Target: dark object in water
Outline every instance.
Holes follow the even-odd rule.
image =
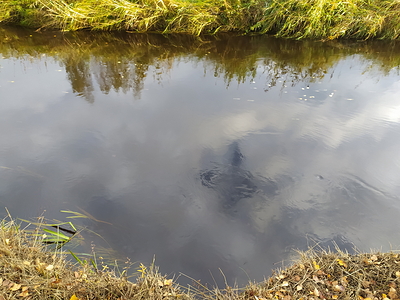
[[[54,226],[50,226],[52,227],[70,234],[73,236],[74,235],[78,232],[74,230],[70,230],[66,228],[64,228],[58,225],[52,225]]]
[[[260,176],[255,176],[250,172],[241,168],[244,158],[244,156],[240,150],[238,142],[234,141],[229,147],[228,151],[224,156],[227,162],[226,164],[218,164],[210,170],[201,171],[200,178],[203,186],[205,186],[214,190],[218,193],[218,196],[224,200],[223,205],[226,209],[234,206],[242,199],[250,198],[257,192],[264,192],[268,194],[276,194],[277,188],[274,182],[271,181]]]
[[[228,156],[228,160],[230,161],[232,166],[236,167],[240,167],[243,161],[244,157],[240,150],[238,143],[239,142],[233,142],[229,147],[229,149],[226,155]],[[231,156],[231,160],[230,158],[229,156]]]
[[[203,186],[213,189],[218,193],[220,197],[224,198],[224,206],[229,207],[233,206],[241,199],[249,198],[257,191],[257,187],[254,182],[254,176],[249,172],[233,166],[228,168],[223,166],[213,168],[215,169],[202,172],[200,175]]]

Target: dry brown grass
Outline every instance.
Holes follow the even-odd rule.
[[[398,287],[400,278],[400,254],[394,252],[386,253],[364,253],[350,254],[339,250],[333,251],[316,251],[312,249],[306,252],[299,252],[299,258],[288,268],[276,271],[262,283],[250,283],[244,288],[226,286],[224,289],[209,288],[193,280],[193,286],[184,289],[172,280],[160,274],[157,267],[140,265],[139,274],[133,281],[129,281],[124,272],[120,274],[104,265],[100,267],[89,264],[74,264],[66,259],[66,254],[58,250],[51,250],[43,245],[43,236],[40,226],[34,225],[35,229],[21,228],[13,219],[2,221],[0,233],[0,300],[18,299],[35,300],[63,299],[72,300],[95,299],[137,300],[142,299],[175,299],[192,300],[197,299],[214,300],[254,300],[277,299],[288,300],[299,299],[308,300],[327,299],[388,300],[399,299]]]
[[[315,300],[320,299],[356,299],[360,300],[391,299],[398,299],[400,295],[398,288],[400,277],[400,255],[394,252],[386,253],[359,253],[354,255],[338,250],[334,252],[330,251],[319,251],[310,250],[306,252],[299,252],[300,258],[290,267],[275,273],[262,284],[249,285],[244,293],[248,296],[243,299],[282,299],[286,300],[293,299]]]
[[[116,299],[120,300],[127,299],[190,299],[189,294],[181,290],[175,283],[159,273],[157,267],[151,266],[147,268],[141,265],[141,274],[134,283],[130,281],[122,274],[116,274],[117,272],[103,265],[100,270],[89,264],[74,264],[66,259],[66,255],[61,251],[55,250],[51,251],[44,246],[40,226],[31,231],[27,228],[21,229],[13,220],[3,221],[0,233],[0,299],[28,299],[32,300],[65,299],[77,300],[90,299]]]

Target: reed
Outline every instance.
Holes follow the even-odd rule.
[[[79,0],[75,1],[67,0],[6,0],[0,7],[0,22],[36,26],[36,27],[58,29],[69,31],[84,29],[101,30],[122,30],[142,32],[156,31],[165,33],[180,32],[198,35],[205,32],[212,33],[219,31],[246,31],[257,22],[256,16],[261,16],[263,12],[262,7],[258,1],[250,0],[227,0],[223,1],[215,0],[200,1],[178,0],[139,0],[135,1],[121,0]]]
[[[271,34],[281,37],[301,39],[307,38],[328,40],[342,38],[367,39],[371,38],[392,39],[399,39],[400,33],[400,2],[396,0],[350,0],[346,1],[336,0],[255,0],[4,0],[0,5],[0,23],[11,23],[30,27],[58,29],[72,31],[84,29],[99,30],[120,30],[140,32],[187,33],[198,35],[205,33],[228,32]]]
[[[340,38],[345,38],[366,39],[373,38],[398,39],[400,32],[400,2],[396,0],[392,1],[370,0],[351,0],[347,1],[333,0],[271,0],[264,16],[252,29],[257,30],[263,33],[273,33],[281,37],[285,37],[301,39],[308,38],[330,40]]]

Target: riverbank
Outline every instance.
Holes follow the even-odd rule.
[[[396,0],[351,0],[347,1],[333,0],[269,0],[265,1],[255,0],[141,0],[134,1],[122,0],[4,0],[0,5],[0,24],[10,24],[34,28],[41,30],[45,29],[71,31],[87,29],[92,30],[146,32],[204,34],[213,34],[219,32],[234,32],[242,34],[270,34],[280,37],[300,39],[306,38],[328,40],[343,38],[348,38],[365,40],[373,38],[395,40],[400,38],[400,2]]]
[[[74,264],[67,260],[64,252],[57,250],[50,250],[43,245],[44,237],[39,227],[32,230],[22,229],[13,220],[2,223],[0,234],[0,299],[67,299],[71,300],[90,299],[179,299],[190,300],[194,299],[245,300],[282,299],[363,299],[367,300],[378,299],[398,299],[398,288],[400,277],[400,255],[396,253],[361,253],[353,255],[342,252],[315,252],[311,250],[299,253],[299,258],[288,268],[278,271],[261,283],[251,283],[242,288],[228,286],[223,289],[207,288],[199,282],[193,281],[193,287],[182,287],[159,272],[157,267],[140,265],[134,278],[126,278],[126,267],[109,267],[96,260],[87,263],[80,261]]]

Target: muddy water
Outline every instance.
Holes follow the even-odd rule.
[[[86,239],[113,252],[115,256],[149,264],[155,256],[162,273],[175,274],[182,272],[195,279],[210,283],[223,284],[222,270],[229,284],[263,279],[272,269],[287,263],[296,255],[293,249],[304,249],[319,242],[322,248],[336,243],[340,248],[350,250],[355,246],[362,250],[399,248],[400,204],[400,44],[379,42],[305,42],[278,40],[266,37],[201,37],[95,33],[67,34],[23,31],[3,27],[0,31],[0,206],[7,207],[14,217],[32,218],[44,213],[50,219],[66,220],[63,209],[90,214],[91,219],[73,221],[101,235],[107,243],[90,234]]]

